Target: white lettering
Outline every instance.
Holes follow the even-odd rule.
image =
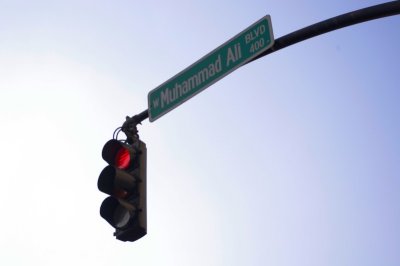
[[[166,105],[169,104],[170,100],[169,93],[169,88],[166,88],[165,90],[161,92],[161,108],[165,107],[164,106],[164,102]]]
[[[231,62],[234,63],[236,61],[234,53],[232,52],[231,48],[228,48],[227,57],[226,67],[227,66],[229,66]]]
[[[182,97],[193,89],[207,82],[211,78],[218,73],[222,71],[221,60],[221,55],[218,56],[215,62],[210,64],[188,79],[181,82],[180,83],[176,82],[173,88],[165,88],[161,93],[161,108],[172,103]],[[159,100],[157,97],[153,102],[154,107],[159,107]]]
[[[159,98],[155,98],[153,101],[153,106],[154,108],[158,108],[159,104]]]
[[[262,35],[264,34],[266,30],[265,25],[260,25],[260,26],[252,31],[245,35],[245,43],[247,44],[252,41],[260,35]]]

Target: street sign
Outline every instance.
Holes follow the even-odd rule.
[[[216,82],[268,49],[274,44],[274,41],[270,16],[267,15],[223,44],[156,88],[149,92],[148,97],[148,106],[149,120],[152,122],[159,118],[163,115],[170,111]]]

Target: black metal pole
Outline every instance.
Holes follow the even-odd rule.
[[[342,28],[364,22],[376,19],[400,14],[400,1],[393,1],[354,11],[328,19],[301,29],[276,39],[273,46],[252,60],[247,63],[249,63],[262,57],[289,46],[316,36],[323,34]],[[148,118],[149,117],[148,109],[135,116],[135,121],[139,123]]]
[[[249,63],[271,53],[281,49],[316,36],[323,34],[342,28],[364,22],[389,16],[397,15],[400,14],[400,1],[393,1],[365,8],[334,17],[301,29],[281,37],[275,40],[274,46],[262,53],[257,57],[250,61]]]
[[[142,112],[137,115],[139,121],[141,122],[149,117],[148,110],[146,110]]]

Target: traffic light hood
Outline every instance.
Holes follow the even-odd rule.
[[[102,152],[102,156],[105,161],[111,165],[121,169],[129,170],[129,169],[134,167],[136,154],[134,149],[130,146],[119,141],[115,139],[111,139],[104,146]]]

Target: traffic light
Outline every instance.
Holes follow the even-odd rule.
[[[110,196],[105,199],[101,205],[100,210],[100,214],[109,224],[115,228],[114,236],[121,241],[134,241],[144,236],[147,232],[146,207],[146,154],[147,156],[146,144],[137,138],[130,144],[114,139],[108,141],[104,146],[102,152],[102,157],[109,165],[104,168],[99,177],[98,182],[98,189]]]

